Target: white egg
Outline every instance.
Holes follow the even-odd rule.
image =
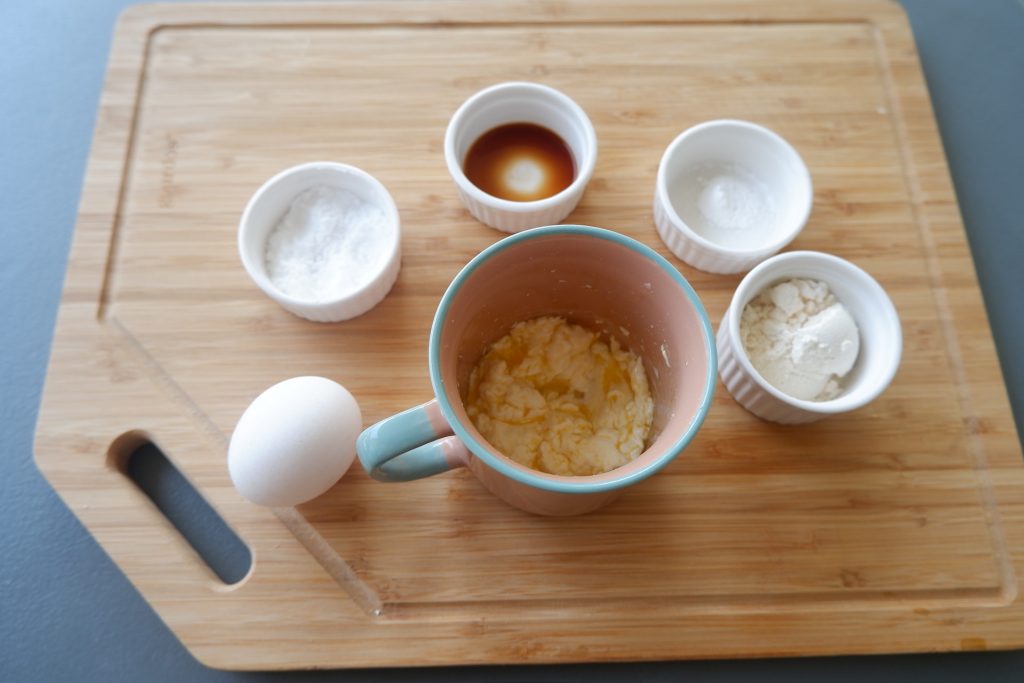
[[[238,491],[251,502],[267,506],[293,506],[315,498],[330,489],[349,468],[356,454],[356,440],[362,426],[361,412],[356,401],[346,389],[335,382],[321,377],[305,376],[286,380],[270,387],[254,400],[239,419],[231,438],[228,451],[228,465],[231,478]]]

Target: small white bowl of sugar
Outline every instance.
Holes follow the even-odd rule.
[[[262,291],[287,310],[303,318],[319,322],[336,322],[359,316],[377,305],[390,292],[400,270],[400,222],[397,206],[383,184],[357,167],[334,162],[312,162],[286,169],[265,182],[250,199],[241,218],[238,235],[239,252],[245,270]]]
[[[667,148],[659,164],[654,201],[654,217],[659,236],[675,255],[690,265],[703,271],[725,274],[743,272],[782,249],[798,235],[807,221],[813,202],[811,178],[803,160],[793,147],[776,133],[762,126],[744,121],[724,119],[702,123],[684,131]]]
[[[897,311],[881,285],[862,269],[834,255],[809,251],[795,251],[771,257],[750,271],[739,284],[716,334],[720,376],[729,393],[747,410],[765,420],[789,424],[804,423],[861,408],[879,396],[891,383],[899,366],[902,350],[902,333]]]

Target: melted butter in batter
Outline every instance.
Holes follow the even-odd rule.
[[[551,474],[576,476],[599,474],[631,462],[641,454],[653,417],[653,403],[641,359],[612,340],[609,344],[593,331],[551,316],[517,323],[508,335],[493,343],[472,371],[466,403],[468,415],[482,435],[501,453],[523,465]]]

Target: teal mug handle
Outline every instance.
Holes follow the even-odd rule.
[[[468,451],[460,439],[452,434],[452,430],[441,414],[437,399],[384,419],[363,431],[357,439],[357,454],[363,467],[372,478],[385,482],[409,481],[427,477],[466,465],[469,455]]]

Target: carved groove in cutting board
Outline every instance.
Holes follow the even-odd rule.
[[[995,503],[988,463],[983,446],[977,434],[978,426],[961,349],[956,337],[954,321],[938,261],[935,240],[927,220],[920,209],[923,202],[920,185],[913,162],[908,153],[909,147],[907,133],[898,99],[893,96],[894,88],[886,47],[878,29],[873,27],[872,32],[879,68],[879,74],[889,105],[889,111],[904,173],[904,182],[910,197],[910,210],[919,233],[940,323],[960,407],[968,434],[968,452],[978,483],[979,497],[985,512],[993,554],[999,570],[1002,600],[1009,603],[1016,597],[1019,589],[1004,535],[999,511]]]
[[[802,591],[784,590],[776,594],[768,595],[744,591],[695,595],[674,592],[680,587],[669,588],[669,584],[665,585],[667,592],[658,596],[658,610],[664,612],[675,609],[712,608],[728,601],[727,611],[759,610],[774,604],[785,604],[791,609],[808,609],[815,612],[823,602],[848,604],[854,602],[883,605],[894,595],[923,606],[933,606],[940,600],[976,602],[980,600],[988,604],[1000,604],[1013,598],[1013,591],[1007,586],[1013,583],[1012,575],[993,576],[993,585],[971,587],[960,585],[945,590],[934,587],[917,587],[913,581],[901,586],[888,584],[885,588],[871,589],[871,579],[864,579],[860,570],[851,567],[840,576],[843,586],[854,591],[836,591],[816,590]],[[385,574],[370,575],[364,571],[363,582],[379,595],[383,605],[383,616],[392,614],[415,615],[419,618],[429,618],[432,611],[444,613],[444,618],[467,618],[474,609],[485,609],[489,612],[502,611],[502,603],[510,612],[538,611],[542,613],[552,605],[558,605],[555,609],[578,608],[592,599],[587,596],[563,596],[554,591],[547,597],[487,598],[487,591],[470,601],[460,600],[454,595],[442,601],[432,601],[424,594],[415,598],[407,598],[390,586]],[[416,33],[438,29],[430,26],[406,27],[352,27],[343,25],[318,27],[316,32],[334,36],[346,36],[351,40],[357,40],[348,33],[354,30],[354,35],[369,41],[368,34],[374,35],[376,40],[386,41],[389,33],[412,31]],[[162,29],[151,36],[147,66],[154,69],[171,69],[152,56],[154,38],[163,38],[172,44],[179,39],[195,45],[202,41],[198,37],[219,27],[176,27]],[[846,30],[848,36],[857,31],[864,31],[871,39],[864,44],[875,51],[873,56],[876,68],[884,72],[886,68],[874,39],[874,32],[864,24],[844,25],[800,24],[830,31]],[[545,29],[551,40],[568,40],[568,36],[599,35],[608,26],[588,24]],[[673,30],[690,28],[688,24],[636,24],[635,26],[657,35],[669,35]],[[275,33],[295,31],[295,26],[260,26],[257,33],[263,40],[272,41]],[[500,41],[509,32],[509,27],[498,25],[479,25],[472,28],[492,34]],[[637,601],[636,596],[618,595],[614,592],[601,598],[608,603],[628,603]],[[168,146],[175,150],[175,160],[187,161],[187,144],[172,141]],[[146,110],[144,106],[138,113],[139,123],[134,133],[147,128]],[[750,30],[791,29],[785,24],[760,24]],[[134,152],[130,158],[126,185],[133,184],[133,169],[136,160]],[[915,222],[918,238],[928,245],[924,233],[928,229],[921,222]],[[880,92],[887,97],[884,104],[893,112],[895,107],[884,86]],[[345,337],[345,325],[339,326],[334,335],[342,344]],[[453,37],[463,31],[465,27],[444,27]],[[905,182],[912,171],[904,165],[901,170],[900,179]],[[991,496],[980,489],[978,495],[983,504],[987,505]],[[729,27],[716,26],[707,28],[728,35]],[[332,547],[331,541],[321,536],[322,543],[316,543],[320,547]],[[989,540],[994,550],[999,547],[1000,541],[994,536]],[[958,362],[954,357],[946,359],[954,369]],[[115,296],[111,304],[116,311],[119,305]],[[956,348],[948,346],[947,338],[947,354],[956,352]],[[476,528],[473,533],[487,533],[484,528]],[[166,60],[170,54],[165,51],[158,54]],[[132,144],[133,151],[141,149],[137,142]],[[893,130],[894,135],[899,139],[899,130]],[[337,554],[343,558],[346,552],[342,551]],[[147,85],[149,79],[144,79],[143,88]],[[642,545],[633,552],[642,552]],[[232,27],[233,31],[247,27]],[[164,372],[169,378],[174,372]],[[188,399],[200,411],[198,404]],[[332,529],[340,528],[335,524]],[[906,189],[911,192],[909,184]]]

